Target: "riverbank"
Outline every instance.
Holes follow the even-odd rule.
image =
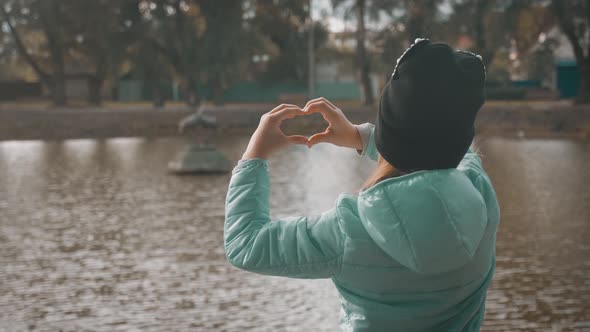
[[[45,139],[54,140],[74,138],[96,138],[150,136],[178,136],[178,121],[197,111],[182,104],[169,104],[163,108],[153,108],[149,103],[109,103],[100,108],[83,106],[58,108],[50,107],[45,104],[0,104],[0,140],[26,140]],[[570,101],[508,102],[492,102],[487,103],[480,112],[476,125],[479,134],[523,137],[558,136],[590,138],[590,105],[573,105]],[[258,123],[260,116],[276,105],[268,104],[228,104],[221,106],[205,105],[207,114],[216,116],[219,128],[216,130],[230,133],[239,133],[252,131]],[[337,103],[354,123],[373,122],[375,117],[375,108],[369,108],[353,103]],[[293,121],[295,130],[303,127],[305,132],[313,132],[325,127],[325,122],[318,116],[309,116]]]

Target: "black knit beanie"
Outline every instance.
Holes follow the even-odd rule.
[[[393,74],[383,89],[375,129],[375,141],[377,149],[385,160],[401,171],[427,170],[451,168],[457,167],[471,143],[474,136],[474,122],[478,111],[485,101],[484,83],[485,79],[485,67],[480,57],[470,52],[455,50],[445,43],[433,43],[426,39],[417,39],[398,60]]]

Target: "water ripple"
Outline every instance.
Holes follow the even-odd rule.
[[[328,280],[309,281],[260,276],[235,269],[226,262],[222,243],[223,209],[229,175],[178,177],[165,175],[166,164],[186,142],[178,139],[118,139],[114,140],[77,140],[62,142],[0,142],[0,330],[13,331],[223,331],[255,330],[260,331],[334,331],[337,327],[339,305],[336,291]],[[482,154],[499,196],[502,210],[502,222],[498,233],[497,272],[487,299],[484,331],[590,331],[590,265],[589,227],[590,207],[589,143],[563,140],[511,140],[494,138],[481,140]],[[272,180],[272,213],[274,217],[319,213],[332,206],[338,192],[356,192],[373,165],[344,149],[320,145],[311,150],[298,146],[280,153],[270,161]],[[247,137],[220,137],[220,148],[235,161],[247,143]]]

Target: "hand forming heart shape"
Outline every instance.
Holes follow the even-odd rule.
[[[314,134],[319,133],[325,131],[330,124],[323,118],[321,114],[317,113],[309,113],[304,111],[304,114],[300,115],[296,115],[292,118],[285,119],[281,122],[280,127],[281,130],[285,136],[296,135],[301,135],[306,136],[308,140]]]
[[[362,143],[356,127],[349,121],[341,110],[324,98],[318,98],[308,102],[303,109],[295,105],[284,104],[280,105],[262,116],[258,127],[252,136],[245,153],[244,152],[243,159],[260,158],[266,159],[271,153],[281,148],[290,144],[306,144],[310,149],[313,145],[324,142],[331,143],[340,146],[362,149]],[[286,136],[280,128],[282,121],[298,116],[310,115],[308,114],[320,113],[328,123],[328,127],[323,132],[317,133],[308,138],[301,135],[296,135]]]

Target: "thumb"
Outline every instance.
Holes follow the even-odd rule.
[[[312,135],[309,139],[309,147],[310,147],[316,144],[325,142],[326,143],[330,143],[331,136],[331,132],[328,128],[326,131]]]
[[[290,136],[287,136],[287,140],[292,144],[301,144],[306,145],[308,144],[308,140],[307,137],[300,135],[294,135]]]

